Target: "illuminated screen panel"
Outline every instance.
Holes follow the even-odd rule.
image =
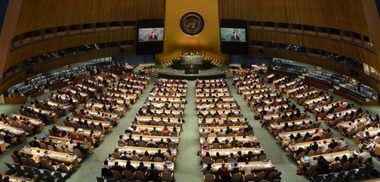
[[[248,42],[249,38],[247,36],[247,22],[244,20],[221,20],[220,25],[220,31],[221,43],[222,53],[232,55],[247,55],[248,53]]]
[[[246,29],[244,28],[221,28],[221,41],[224,42],[246,42]]]
[[[163,49],[164,35],[164,24],[163,20],[140,20],[142,21],[138,21],[138,27],[137,25],[136,35],[137,45],[136,54],[141,55],[151,55],[158,54],[162,53]]]
[[[148,42],[163,41],[164,32],[164,28],[139,28],[139,34],[138,38],[139,42]]]

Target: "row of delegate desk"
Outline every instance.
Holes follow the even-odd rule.
[[[53,100],[48,100],[38,101],[36,99],[30,103],[32,104],[27,104],[21,107],[19,114],[12,114],[6,115],[2,114],[1,118],[0,127],[0,135],[2,140],[0,143],[0,151],[3,152],[8,147],[25,141],[26,137],[41,132],[45,125],[53,123],[57,121],[61,117],[66,114],[70,111],[75,108],[74,105],[69,105],[62,103],[57,102]]]
[[[337,157],[341,158],[344,154],[347,157],[352,157],[353,152],[347,150],[347,146],[342,139],[331,138],[333,133],[328,129],[324,129],[320,127],[320,120],[312,121],[307,113],[302,112],[299,108],[295,107],[294,103],[284,96],[281,92],[287,95],[287,97],[297,100],[302,100],[307,97],[318,94],[318,90],[310,89],[304,85],[298,79],[290,80],[286,77],[278,77],[270,75],[266,78],[272,83],[272,86],[266,85],[263,78],[258,75],[254,70],[249,74],[234,78],[234,83],[239,93],[249,100],[249,104],[256,115],[255,117],[261,121],[263,126],[267,127],[271,134],[273,134],[281,145],[289,154],[291,158],[297,161],[299,172],[307,174],[309,177],[313,177],[317,174],[329,171],[329,167],[323,171],[310,164],[309,160],[304,160],[305,158],[310,159],[324,159],[331,163]],[[257,92],[257,90],[265,90],[268,92]]]
[[[69,86],[55,92],[51,96],[49,100],[37,101],[26,107],[30,111],[32,108],[35,113],[47,114],[47,111],[57,113],[53,111],[68,109],[67,113],[72,111],[73,115],[67,117],[63,125],[56,125],[50,130],[50,134],[44,134],[42,138],[35,138],[25,147],[13,153],[12,158],[15,164],[7,164],[9,168],[17,173],[30,178],[41,178],[44,180],[53,180],[57,178],[65,179],[77,169],[85,158],[92,153],[93,148],[99,145],[105,136],[112,128],[116,126],[128,107],[135,102],[137,98],[142,92],[149,82],[149,78],[142,75],[129,74],[120,76],[112,73],[101,73],[102,77],[96,76],[92,78],[87,78],[76,85],[83,85],[77,87]],[[131,95],[134,99],[124,99],[123,105],[115,102],[99,100],[93,96],[111,92],[115,92],[114,89],[133,87],[135,83],[143,87],[124,94]],[[78,112],[74,109],[83,103],[85,103],[82,110]],[[47,103],[51,103],[52,110],[48,110]],[[111,96],[111,98],[120,99],[116,96]],[[135,82],[131,80],[138,80],[141,82]],[[126,87],[120,87],[121,83]],[[105,87],[99,86],[104,83]]]
[[[35,99],[28,104],[21,107],[20,114],[11,114],[10,118],[14,126],[20,128],[24,128],[27,133],[31,135],[36,133],[41,132],[45,124],[51,124],[57,122],[58,118],[61,117],[69,112],[74,110],[78,106],[78,102],[75,103],[71,102],[65,102],[56,98],[57,93],[62,92],[67,89],[72,89],[68,86],[64,88],[54,92],[50,97],[50,99],[46,100],[39,101]],[[35,161],[25,157],[22,162],[19,153],[32,153],[33,150],[26,150],[24,148],[19,151],[14,153],[12,157],[15,163],[16,164],[6,164],[11,170],[11,172],[24,173],[20,175],[31,177],[33,177],[33,174],[38,173],[30,170],[21,171],[17,168],[24,165],[28,166],[35,165]],[[69,94],[64,96],[70,100],[77,99],[74,94]],[[55,142],[63,143],[68,142],[68,139],[62,140],[54,139]],[[21,125],[23,123],[28,123],[29,128]],[[19,133],[25,136],[20,130]],[[80,92],[77,89],[76,92]],[[64,169],[64,167],[61,168]]]
[[[353,136],[356,134],[356,142],[364,141],[364,147],[359,146],[357,152],[351,153],[350,159],[354,159],[352,161],[343,163],[340,165],[336,165],[330,166],[332,172],[337,172],[340,177],[348,178],[352,178],[356,176],[366,176],[371,169],[372,163],[372,159],[367,151],[360,150],[366,148],[374,151],[380,141],[378,126],[379,128],[379,118],[371,116],[368,111],[364,111],[360,108],[357,108],[345,101],[335,99],[332,95],[325,91],[321,91],[308,85],[303,83],[302,80],[298,80],[298,84],[294,84],[293,88],[304,87],[295,93],[287,93],[287,95],[304,107],[306,110],[315,114],[316,118],[325,122],[329,126],[338,130],[342,135]],[[363,130],[366,132],[365,136],[361,134]],[[289,89],[285,89],[285,93],[289,91]],[[302,95],[302,97],[294,97],[298,95]],[[373,142],[369,144],[365,142]],[[349,156],[347,153],[343,155]],[[341,154],[345,152],[342,150]],[[342,175],[345,171],[347,172]],[[376,136],[378,136],[376,141]],[[334,159],[330,159],[330,161]]]
[[[159,79],[155,84],[143,106],[139,110],[137,115],[130,127],[125,130],[125,134],[119,136],[118,145],[105,161],[102,170],[102,180],[108,180],[115,179],[135,180],[148,181],[146,180],[157,181],[174,181],[174,171],[178,149],[179,136],[183,128],[183,116],[186,103],[187,87],[187,82],[181,80]]]
[[[315,91],[318,90],[300,81],[297,88],[303,88],[298,91],[303,97],[299,98],[295,97],[292,98],[305,108],[306,110],[314,114],[318,118],[324,121],[329,126],[337,130],[340,134],[354,138],[356,143],[362,143],[364,149],[368,149],[371,153],[377,156],[380,156],[380,120],[378,115],[374,116],[368,112],[354,106],[343,100],[335,98],[329,93],[325,91]],[[308,94],[312,89],[314,94]]]
[[[13,145],[18,144],[25,141],[26,137],[33,135],[42,131],[42,130],[46,124],[50,124],[55,122],[61,117],[76,108],[79,101],[76,97],[62,96],[62,99],[58,93],[67,92],[80,92],[77,88],[68,86],[62,89],[51,95],[51,99],[39,101],[36,99],[29,104],[22,106],[19,114],[1,115],[0,130],[0,152],[4,152],[7,148]],[[84,99],[88,98],[86,93],[82,93]],[[69,99],[75,100],[71,102],[62,102]]]
[[[218,79],[214,80],[196,80],[196,106],[201,145],[202,149],[200,155],[202,158],[202,171],[204,174],[205,181],[227,181],[231,180],[236,181],[253,181],[269,180],[271,181],[280,179],[280,174],[275,168],[271,161],[266,160],[266,155],[257,140],[251,127],[243,116],[240,107],[233,97],[227,86],[227,82],[223,79]]]
[[[329,93],[325,91],[322,91],[304,84],[302,80],[296,79],[297,83],[294,83],[294,78],[285,78],[289,81],[285,81],[285,83],[292,86],[280,90],[299,104],[305,107],[307,111],[313,111],[314,108],[316,112],[320,112],[320,114],[315,114],[318,121],[325,121],[330,127],[334,127],[339,122],[339,118],[346,120],[353,120],[367,116],[369,112],[365,112],[358,110],[344,101],[335,101]],[[335,174],[341,177],[349,180],[362,175],[362,171],[371,171],[368,169],[372,164],[371,158],[362,151],[357,152],[347,151],[341,151],[339,152],[333,148],[331,151],[338,155],[331,157],[324,157],[330,165],[328,170],[323,170],[322,174],[330,172],[330,174],[316,176],[316,178],[320,177],[329,178]],[[301,162],[301,164],[306,161],[313,162],[308,158],[304,158]],[[344,148],[343,142],[341,142],[341,148]],[[350,161],[345,161],[346,156]],[[293,91],[297,88],[301,88],[296,91]],[[308,170],[312,171],[313,167]],[[328,122],[326,118],[330,119]],[[316,156],[312,157],[316,159]],[[338,160],[333,157],[338,158]]]

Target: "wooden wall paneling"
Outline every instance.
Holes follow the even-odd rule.
[[[249,34],[250,40],[256,40],[272,42],[272,41],[280,43],[291,44],[298,45],[304,47],[320,49],[354,58],[362,61],[372,66],[376,66],[376,55],[375,53],[360,47],[349,44],[339,41],[327,39],[322,39],[318,37],[314,36],[306,36],[297,34],[293,34],[284,32],[266,31],[261,31],[251,30]]]
[[[12,1],[9,1],[7,11],[4,20],[0,36],[0,80],[3,76],[4,68],[6,64],[6,61],[8,57],[8,51],[11,47],[11,42],[12,38],[16,31],[17,27],[18,18],[22,8],[21,9],[23,0],[16,0]]]
[[[61,49],[71,47],[87,44],[95,43],[112,42],[122,40],[135,40],[135,27],[131,26],[130,28],[121,30],[117,30],[105,32],[97,32],[91,33],[72,36],[63,37],[55,39],[44,41],[27,46],[17,49],[9,54],[10,55],[6,65],[6,69],[15,64],[21,61],[34,56],[39,55],[43,53],[50,52]]]
[[[0,86],[0,93],[6,92],[7,88],[8,88],[16,84],[21,82],[27,78],[28,78],[39,73],[46,72],[52,69],[79,62],[89,60],[105,57],[116,56],[133,54],[135,51],[135,47],[133,46],[127,46],[123,51],[119,48],[115,48],[103,50],[95,52],[88,54],[79,55],[66,57],[61,59],[55,60],[37,65],[33,68],[33,72],[32,73],[22,72],[19,73],[13,77],[7,80],[2,84]]]
[[[324,27],[339,28],[339,29],[350,30],[366,34],[368,33],[363,15],[363,11],[361,3],[361,0],[313,0],[232,0],[219,0],[219,10],[221,19],[242,19],[256,21],[283,22],[299,24],[306,24]]]
[[[61,0],[57,1],[47,0],[29,0],[23,2],[22,14],[18,23],[17,34],[33,30],[66,25],[101,22],[128,21],[142,19],[164,19],[165,0],[75,0],[77,1],[69,0]]]
[[[366,27],[367,25],[369,31],[369,35],[371,38],[374,44],[374,49],[376,49],[377,55],[377,59],[372,60],[375,62],[375,66],[372,66],[378,71],[380,71],[380,17],[377,10],[375,1],[362,0],[363,7],[365,20],[366,20]]]

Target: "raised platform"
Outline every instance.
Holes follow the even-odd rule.
[[[206,70],[199,70],[199,74],[185,74],[185,70],[178,70],[173,68],[162,66],[157,66],[157,71],[158,77],[163,78],[182,79],[190,80],[203,79],[211,79],[224,78],[226,77],[227,67],[216,67]]]

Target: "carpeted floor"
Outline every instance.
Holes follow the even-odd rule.
[[[195,107],[195,81],[189,81],[188,88],[187,103],[184,116],[185,122],[180,138],[179,151],[176,162],[175,177],[177,181],[184,182],[194,182],[203,181],[200,164],[200,157],[195,154],[200,150],[199,137]],[[94,182],[97,176],[100,176],[100,171],[102,167],[104,159],[113,151],[117,143],[118,136],[123,133],[125,129],[129,126],[135,117],[138,110],[142,106],[154,84],[155,80],[152,80],[148,87],[138,101],[132,107],[121,120],[119,125],[109,134],[105,138],[104,142],[97,148],[95,149],[93,154],[81,164],[81,167],[70,177],[68,181]],[[253,128],[258,139],[262,145],[268,157],[282,173],[282,180],[288,182],[299,181],[297,182],[307,181],[306,177],[296,175],[296,164],[286,156],[286,152],[277,144],[273,136],[272,137],[266,129],[261,127],[259,121],[253,119],[253,114],[247,104],[243,97],[236,93],[236,90],[232,84],[232,80],[228,79],[229,86],[235,98],[240,105],[243,113]],[[22,144],[12,148],[4,153],[0,155],[0,173],[4,173],[7,169],[3,162],[12,162],[10,155],[14,150],[18,150],[26,144]],[[0,113],[12,113],[17,112],[20,106],[16,105],[0,105]],[[374,113],[380,114],[380,106],[372,106],[370,107],[363,107]],[[351,139],[346,139],[353,148],[355,145]],[[46,133],[53,125],[49,125],[44,130]],[[376,168],[379,169],[379,161],[375,160]],[[340,136],[337,132],[334,136]],[[61,119],[58,124],[62,122]]]
[[[197,154],[200,149],[199,136],[195,106],[195,82],[193,81],[188,82],[187,102],[185,110],[184,117],[185,123],[183,127],[183,131],[180,136],[177,160],[176,159],[175,180],[182,182],[198,182],[203,181],[203,176],[202,176],[200,163],[201,159]]]

